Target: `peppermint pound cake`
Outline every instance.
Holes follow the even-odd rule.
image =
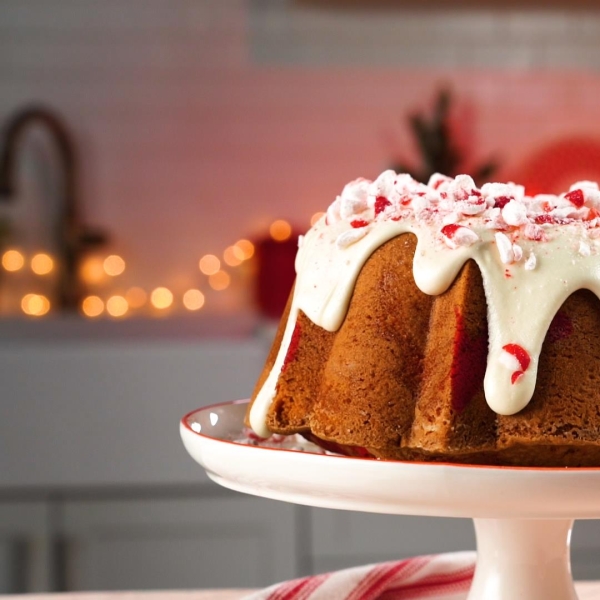
[[[374,181],[358,179],[348,184],[323,216],[299,242],[296,283],[247,413],[247,422],[259,435],[300,433],[324,447],[346,454],[404,460],[427,460],[482,464],[543,466],[600,466],[600,192],[596,182],[577,182],[566,194],[528,196],[520,185],[493,183],[477,188],[470,176],[447,177],[435,174],[426,186],[407,175],[386,171]]]

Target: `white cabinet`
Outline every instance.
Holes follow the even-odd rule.
[[[47,591],[51,588],[51,540],[49,527],[51,522],[49,515],[52,506],[42,502],[0,502],[0,594],[13,593]]]
[[[0,344],[0,375],[3,397],[12,400],[0,403],[0,488],[20,489],[31,487],[48,489],[143,485],[178,485],[191,481],[208,481],[205,473],[185,452],[179,434],[179,420],[187,413],[201,406],[249,397],[268,350],[255,339],[186,341],[168,340],[136,342],[108,340],[94,341],[63,340],[50,346],[39,343]]]
[[[226,492],[212,497],[179,499],[152,499],[69,501],[64,506],[64,544],[65,586],[67,590],[188,589],[222,587],[260,587],[296,576],[297,556],[295,541],[295,507],[289,504]]]
[[[324,572],[364,564],[389,560],[395,560],[417,555],[475,549],[476,543],[472,519],[398,516],[318,509],[310,509],[311,545],[311,568],[316,572]],[[577,520],[575,524],[571,541],[571,557],[573,577],[577,580],[600,580],[600,520]]]
[[[0,325],[0,376],[6,401],[0,406],[0,593],[26,591],[226,587],[260,587],[285,578],[415,555],[476,548],[471,520],[379,515],[303,507],[228,492],[207,481],[204,471],[186,454],[178,433],[178,422],[185,412],[207,404],[248,396],[268,351],[267,335],[217,339],[188,332],[185,338],[155,332],[150,336],[132,330],[115,336],[102,330],[111,323],[76,323],[76,329],[67,334],[69,322],[47,323],[46,339],[25,336],[22,322],[11,336],[6,323]],[[574,577],[600,579],[600,521],[580,521],[575,524],[572,547]],[[29,490],[23,502],[16,502],[15,490]]]
[[[596,580],[600,579],[600,520],[579,520],[575,522],[571,542],[571,557],[573,577],[577,580],[588,580],[592,579]]]
[[[311,509],[311,527],[313,567],[315,572],[322,572],[376,562],[401,559],[417,555],[475,549],[475,535],[472,520],[462,519],[427,517],[415,517],[400,515],[387,515],[323,509]]]

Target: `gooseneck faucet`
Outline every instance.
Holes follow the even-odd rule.
[[[85,294],[85,286],[80,273],[81,260],[85,252],[93,247],[105,244],[107,240],[105,233],[82,226],[80,211],[77,200],[77,182],[76,177],[77,165],[75,148],[67,127],[62,119],[52,111],[44,107],[33,106],[20,110],[7,120],[0,142],[0,200],[13,200],[17,186],[17,163],[19,142],[30,126],[39,125],[50,134],[58,153],[62,170],[62,197],[59,203],[59,217],[56,223],[54,234],[57,246],[58,269],[55,302],[60,309],[73,312],[77,310]]]

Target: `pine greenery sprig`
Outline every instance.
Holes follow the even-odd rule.
[[[400,162],[391,167],[396,171],[408,173],[415,179],[426,184],[431,175],[437,172],[453,177],[464,172],[464,157],[454,142],[449,121],[449,115],[452,102],[452,95],[448,89],[442,89],[437,96],[432,114],[429,119],[424,115],[416,113],[409,116],[409,126],[418,148],[421,160],[420,166],[416,167]],[[498,167],[496,161],[489,160],[480,165],[469,168],[470,174],[478,185],[488,181]]]

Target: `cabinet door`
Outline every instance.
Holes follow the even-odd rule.
[[[460,519],[382,515],[318,509],[311,509],[311,525],[312,569],[317,573],[356,565],[404,558],[417,555],[475,549],[476,545],[473,523],[470,519]],[[575,522],[571,544],[571,558],[573,577],[577,580],[600,580],[600,520],[581,520]]]
[[[381,561],[394,560],[425,554],[475,549],[475,536],[473,524],[469,519],[426,517],[417,517],[398,515],[386,515],[322,509],[311,509],[313,569],[317,573]]]
[[[64,514],[65,536],[64,544],[65,586],[67,590],[189,589],[223,587],[261,587],[276,581],[294,577],[297,569],[296,551],[294,537],[295,507],[290,504],[232,493],[224,492],[220,496],[167,500],[162,499],[107,501],[102,500],[66,502]]]
[[[600,520],[577,520],[574,525],[571,541],[571,562],[573,577],[577,580],[596,580],[600,579]]]
[[[32,502],[0,502],[0,594],[50,591],[51,581],[50,564],[49,509],[44,503]]]

